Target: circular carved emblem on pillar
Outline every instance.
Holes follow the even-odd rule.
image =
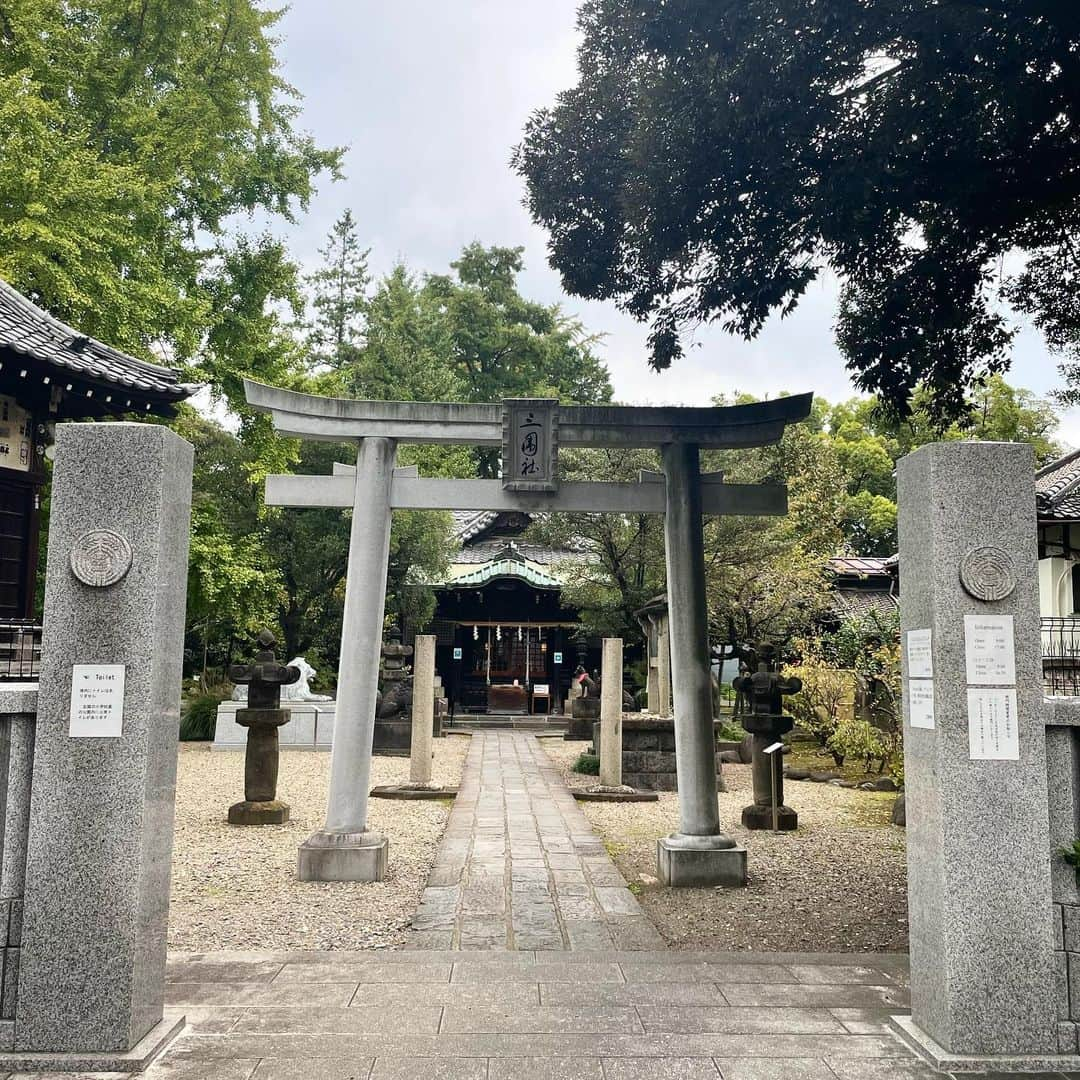
[[[79,536],[73,546],[70,559],[71,569],[77,579],[84,584],[95,587],[105,587],[115,584],[125,576],[132,564],[133,554],[129,541],[119,533],[105,529],[89,530]]]
[[[1001,548],[989,545],[971,548],[963,557],[960,566],[960,580],[965,590],[975,598],[985,601],[996,601],[1006,598],[1014,591],[1016,582],[1013,564],[1010,555]]]

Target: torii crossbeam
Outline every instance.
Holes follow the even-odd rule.
[[[268,476],[265,501],[272,506],[333,507],[353,510],[327,823],[300,848],[299,875],[303,880],[379,880],[386,873],[387,839],[367,831],[367,804],[392,510],[397,509],[517,509],[530,511],[664,513],[680,831],[657,842],[660,880],[672,885],[746,884],[746,853],[719,826],[705,593],[702,514],[781,515],[788,509],[783,485],[727,485],[719,474],[700,474],[699,450],[758,447],[779,441],[786,426],[809,416],[812,394],[745,405],[709,408],[603,406],[565,406],[548,399],[513,399],[498,405],[365,401],[325,398],[244,381],[249,405],[270,414],[278,433],[305,439],[358,443],[356,468],[340,467],[329,477]],[[397,443],[502,445],[502,480],[452,480],[420,478],[415,469],[395,469]],[[559,446],[659,448],[664,472],[642,474],[637,483],[559,483]]]

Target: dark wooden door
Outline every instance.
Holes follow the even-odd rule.
[[[32,613],[34,582],[37,560],[37,512],[35,508],[36,486],[22,480],[11,480],[0,476],[0,620],[29,618]]]

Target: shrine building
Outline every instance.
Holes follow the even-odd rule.
[[[174,416],[175,406],[189,396],[193,388],[182,385],[175,371],[131,357],[57,320],[0,279],[0,675],[4,678],[35,678],[41,629],[33,624],[42,491],[47,479],[46,455],[57,421],[123,417]]]
[[[590,669],[599,666],[599,640],[589,641],[581,636],[578,612],[562,603],[561,591],[566,578],[580,568],[586,556],[580,552],[543,545],[524,538],[532,516],[522,511],[454,511],[454,539],[461,547],[452,558],[445,580],[435,584],[437,603],[435,614],[423,631],[437,636],[436,668],[442,676],[454,713],[510,715],[560,713],[575,668],[582,662]]]

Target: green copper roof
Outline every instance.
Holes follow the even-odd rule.
[[[557,589],[562,588],[562,581],[526,563],[519,558],[501,558],[482,564],[474,569],[452,578],[445,583],[448,587],[479,586],[499,577],[514,577],[525,581],[538,588]]]

